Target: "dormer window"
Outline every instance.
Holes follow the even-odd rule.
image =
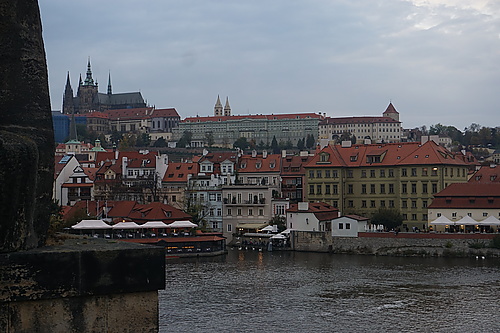
[[[261,166],[261,162],[257,162],[256,164],[256,168],[259,169],[260,169],[262,165]]]

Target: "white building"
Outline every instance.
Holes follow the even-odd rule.
[[[338,217],[338,209],[330,205],[321,202],[317,203],[300,202],[297,204],[292,204],[287,211],[287,228],[300,231],[318,231],[327,232],[331,231],[331,220]]]
[[[336,218],[332,220],[332,237],[358,237],[358,233],[366,231],[367,224],[368,218],[357,216],[353,216],[349,215],[347,216],[343,216]]]

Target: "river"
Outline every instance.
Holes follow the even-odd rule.
[[[291,252],[264,252],[229,250],[228,255],[210,258],[168,259],[166,267],[166,290],[159,292],[160,332],[462,332],[500,332],[500,259],[384,257]]]

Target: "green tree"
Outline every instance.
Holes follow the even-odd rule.
[[[122,134],[115,130],[113,131],[112,132],[110,138],[111,143],[113,144],[113,143],[117,144],[122,138]]]
[[[141,134],[137,136],[136,142],[136,146],[139,147],[149,147],[151,142],[151,139],[149,134],[147,133],[141,133]]]
[[[377,211],[371,218],[371,223],[377,225],[382,225],[388,229],[394,229],[398,227],[402,224],[403,220],[403,216],[401,214],[399,210],[395,209],[381,207]]]
[[[153,145],[155,147],[166,147],[167,145],[167,144],[166,140],[162,137],[161,137],[157,139]]]
[[[189,131],[184,131],[183,134],[177,143],[177,147],[181,148],[185,148],[191,145],[192,135],[193,134]]]
[[[282,232],[282,231],[286,230],[286,217],[276,215],[269,220],[268,224],[271,225],[277,225],[278,232]]]
[[[299,150],[303,150],[305,147],[305,140],[303,137],[301,140],[300,138],[297,142],[297,147]]]
[[[249,144],[246,138],[244,137],[240,137],[234,142],[233,147],[236,148],[241,148],[239,149],[244,150],[248,148],[249,146]]]
[[[271,143],[271,148],[274,154],[275,152],[275,154],[279,153],[280,149],[276,138],[274,135]]]
[[[208,147],[212,147],[215,142],[214,137],[212,132],[209,132],[205,134],[206,143]]]
[[[119,150],[121,151],[125,151],[130,150],[134,147],[136,146],[136,136],[133,134],[127,134],[123,135],[122,139],[119,144]]]
[[[315,144],[315,140],[313,135],[312,134],[308,134],[306,140],[306,147],[310,149],[311,148],[313,148]]]

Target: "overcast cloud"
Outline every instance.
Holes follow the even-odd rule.
[[[90,55],[94,77],[99,83],[101,93],[106,91],[108,72],[112,75],[113,92],[141,91],[148,103],[158,108],[175,107],[182,117],[211,115],[218,94],[223,100],[228,96],[234,114],[324,112],[329,116],[381,115],[391,100],[399,113],[405,128],[441,123],[462,129],[474,122],[486,126],[500,126],[500,0],[472,0],[329,0],[219,1],[197,0],[172,1],[90,0],[82,1],[40,0],[44,38],[48,64],[52,109],[60,109],[67,71],[76,92],[79,74],[85,75],[87,60]]]

